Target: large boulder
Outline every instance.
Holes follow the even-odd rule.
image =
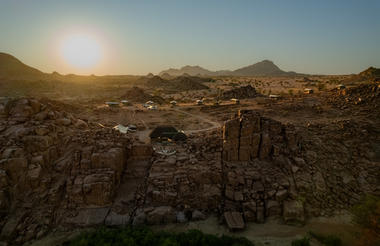
[[[75,225],[80,226],[88,227],[89,226],[95,226],[104,224],[106,217],[109,212],[109,208],[90,208],[88,209],[80,209],[76,217],[68,218],[66,219],[66,223]]]
[[[172,207],[166,206],[160,206],[162,207],[157,207],[155,208],[147,214],[147,223],[152,225],[154,224],[158,224],[171,223],[176,222],[176,214]]]
[[[283,217],[285,224],[301,225],[305,223],[304,208],[303,204],[301,201],[293,200],[291,201],[284,201],[283,206]]]

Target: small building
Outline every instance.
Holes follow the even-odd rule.
[[[313,94],[314,91],[312,90],[314,89],[306,88],[304,90],[305,95],[306,94]]]
[[[128,130],[132,132],[136,132],[137,130],[137,126],[132,124],[128,125]]]
[[[106,102],[104,103],[110,107],[115,107],[119,106],[119,102],[115,102],[109,101],[110,102]]]
[[[129,105],[129,101],[127,100],[121,100],[121,103],[124,105]]]
[[[146,108],[149,110],[157,110],[157,106],[153,105],[151,105]]]
[[[278,99],[282,96],[275,94],[271,94],[270,93],[269,98],[274,99]]]
[[[149,107],[154,105],[154,102],[152,101],[147,101],[144,105],[143,103],[143,107],[148,108],[149,108]]]
[[[230,100],[236,104],[240,104],[240,100],[235,98],[233,98]]]
[[[346,88],[347,87],[343,84],[339,84],[337,87],[337,89],[341,90]]]
[[[245,228],[245,224],[241,213],[239,212],[238,212],[229,211],[224,213],[224,217],[227,225],[230,231],[242,230]]]
[[[171,126],[158,126],[151,132],[149,136],[151,139],[151,141],[166,141],[170,140],[177,141],[184,141],[188,138],[187,137],[183,132],[177,130],[175,127]]]

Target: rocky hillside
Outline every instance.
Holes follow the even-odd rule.
[[[380,81],[380,70],[379,68],[369,67],[369,68],[363,71],[358,74],[353,75],[341,82],[347,84],[353,84],[368,81]]]
[[[1,229],[0,241],[5,241],[17,238],[13,243],[17,245],[36,237],[40,237],[50,230],[54,224],[63,224],[65,220],[72,216],[72,211],[81,207],[104,206],[112,202],[116,189],[120,182],[121,176],[126,164],[126,154],[129,147],[129,139],[116,131],[77,118],[72,114],[59,109],[53,104],[40,101],[30,98],[0,101],[0,225]]]
[[[38,78],[44,75],[45,74],[36,69],[26,65],[16,58],[8,54],[0,52],[0,78],[22,79]]]
[[[189,135],[187,142],[169,146],[161,145],[162,150],[176,150],[169,155],[156,152],[152,145],[140,145],[128,134],[121,134],[114,130],[79,118],[54,101],[40,101],[30,98],[0,101],[0,240],[19,245],[26,241],[43,236],[58,227],[69,229],[104,225],[115,226],[174,223],[202,220],[212,213],[220,217],[230,212],[240,216],[244,222],[264,223],[268,219],[275,218],[289,224],[303,224],[310,217],[331,214],[336,210],[345,209],[359,200],[361,193],[379,194],[379,133],[375,117],[372,121],[359,121],[341,120],[326,124],[317,122],[298,129],[293,125],[266,117],[253,110],[240,110],[233,119],[224,122],[223,133],[221,129]],[[377,95],[375,87],[359,91],[368,91],[369,95]],[[354,104],[355,109],[367,106],[365,104]],[[371,100],[366,109],[375,109]]]
[[[230,99],[234,98],[238,99],[253,98],[257,96],[258,94],[256,91],[256,89],[250,85],[246,85],[248,86],[244,86],[237,88],[235,88],[231,90],[223,92],[222,99]]]
[[[365,70],[360,73],[359,72],[359,76],[365,77],[365,78],[369,79],[380,78],[380,70],[379,68],[369,67],[369,68]]]

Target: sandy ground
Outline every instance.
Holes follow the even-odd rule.
[[[156,231],[162,230],[174,232],[181,232],[193,229],[198,229],[205,233],[220,235],[229,235],[246,237],[253,242],[255,246],[289,246],[293,240],[303,237],[310,231],[328,235],[329,234],[333,234],[339,237],[343,240],[344,245],[351,245],[356,229],[350,222],[350,216],[344,213],[338,216],[328,218],[324,217],[314,218],[309,220],[306,225],[301,227],[285,225],[274,219],[273,220],[269,220],[264,224],[249,223],[244,231],[236,232],[230,232],[226,226],[219,223],[218,217],[211,216],[205,220],[180,224],[172,224],[156,226],[152,226],[151,228]],[[50,234],[46,237],[42,239],[26,245],[36,246],[49,245],[57,245],[78,235],[82,232],[94,230],[92,229],[78,229],[74,231],[58,231]],[[319,245],[315,241],[312,245]]]

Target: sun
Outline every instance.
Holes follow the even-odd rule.
[[[68,36],[62,40],[61,45],[61,54],[65,62],[77,68],[85,69],[92,68],[100,62],[102,55],[102,51],[101,46],[97,39],[89,35],[81,34],[76,34]]]

